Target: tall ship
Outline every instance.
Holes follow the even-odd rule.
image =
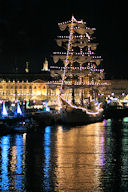
[[[53,52],[53,56],[54,66],[51,66],[51,71],[54,76],[60,77],[60,90],[59,97],[61,120],[62,118],[63,123],[87,123],[99,121],[101,119],[103,110],[100,103],[99,104],[98,96],[100,93],[100,82],[104,76],[103,69],[100,69],[99,66],[102,60],[101,56],[96,56],[95,53],[98,44],[93,36],[95,28],[89,28],[83,20],[76,20],[74,16],[72,16],[71,20],[66,22],[58,23],[60,30],[66,34],[64,35],[58,36],[56,40],[58,47],[58,50],[59,51]],[[62,48],[62,52],[59,49]]]

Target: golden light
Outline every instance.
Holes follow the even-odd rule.
[[[56,95],[59,95],[60,93],[60,89],[56,89]]]

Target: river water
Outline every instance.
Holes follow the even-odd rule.
[[[100,192],[102,191],[109,192],[113,191],[118,192],[128,191],[128,118],[125,118],[121,121],[113,121],[109,120],[98,123],[82,126],[73,127],[59,126],[47,126],[38,132],[19,134],[8,135],[0,137],[0,191],[6,192],[11,191],[22,192],[20,191],[37,192]]]

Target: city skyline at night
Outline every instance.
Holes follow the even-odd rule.
[[[109,76],[111,78],[127,78],[128,74],[127,70],[127,34],[126,17],[125,4],[114,1],[113,0],[113,4],[108,1],[107,2],[99,1],[78,1],[80,2],[66,1],[61,3],[55,2],[45,2],[45,4],[40,0],[24,1],[19,0],[17,1],[13,0],[9,1],[1,1],[0,6],[0,60],[1,72],[7,72],[5,73],[15,72],[16,67],[20,73],[21,72],[24,71],[26,61],[29,61],[33,72],[40,71],[46,56],[48,59],[50,64],[53,62],[52,57],[52,52],[56,50],[56,45],[55,40],[56,36],[60,34],[58,27],[58,22],[66,21],[71,19],[72,13],[78,19],[83,19],[87,22],[87,26],[96,28],[95,34],[96,40],[99,44],[98,49],[98,54],[102,56],[103,60],[102,67]]]

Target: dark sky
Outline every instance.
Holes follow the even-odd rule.
[[[28,0],[0,0],[0,72],[14,72],[16,67],[17,67],[19,71],[23,71],[25,67],[25,62],[30,60],[31,66],[33,71],[40,71],[43,62],[45,57],[47,57],[51,63],[52,59],[50,58],[52,51],[55,51],[56,44],[54,40],[56,36],[61,34],[58,28],[58,22],[69,21],[73,13],[77,20],[84,19],[87,23],[88,27],[95,27],[96,29],[95,35],[97,40],[99,44],[97,52],[101,55],[103,59],[102,66],[107,74],[113,78],[128,78],[128,73],[127,68],[128,64],[127,55],[128,48],[127,43],[128,36],[127,21],[127,4],[122,1],[96,0],[87,1],[85,0],[72,1],[68,0],[56,2],[56,1]]]

